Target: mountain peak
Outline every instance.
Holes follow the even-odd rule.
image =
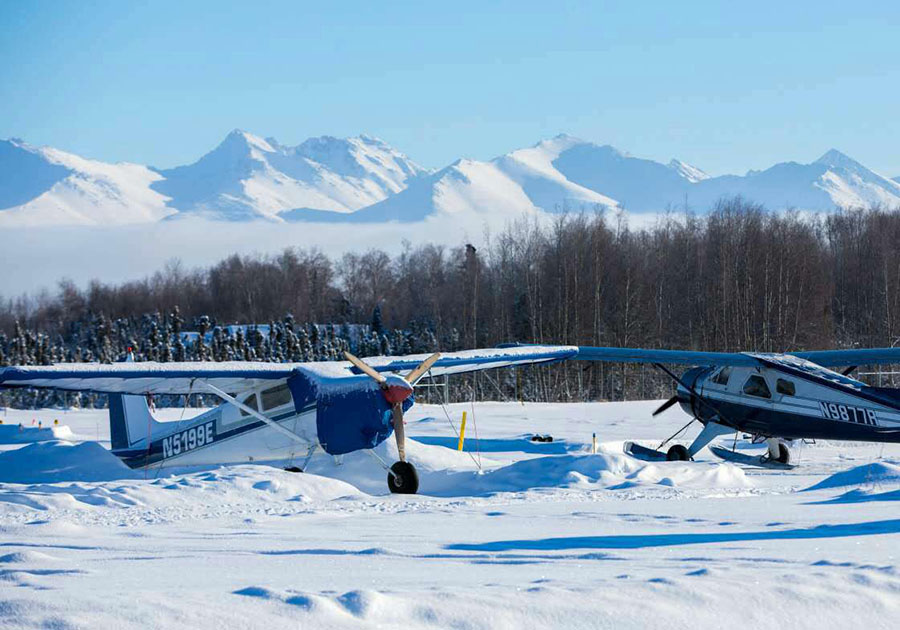
[[[254,148],[269,153],[275,152],[276,150],[269,141],[241,129],[235,128],[230,132],[219,146],[228,146],[232,147],[239,146],[250,149]]]
[[[831,148],[813,163],[829,167],[838,167],[854,169],[865,168],[865,167],[837,149]]]
[[[701,169],[697,167],[677,159],[673,159],[668,163],[668,167],[674,170],[690,182],[694,183],[705,180],[711,177]]]
[[[587,142],[576,136],[566,133],[560,133],[553,137],[552,140],[563,141],[580,144]]]
[[[582,139],[565,133],[561,133],[551,138],[542,140],[536,144],[533,148],[543,149],[558,153],[580,145],[591,144]]]

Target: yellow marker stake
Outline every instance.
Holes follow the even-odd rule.
[[[466,423],[466,411],[463,411],[462,420],[458,444],[458,451],[463,451],[464,438]]]

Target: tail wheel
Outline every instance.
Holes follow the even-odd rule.
[[[388,487],[392,493],[401,494],[414,494],[417,492],[419,485],[418,475],[414,467],[410,462],[398,461],[392,465],[387,477]]]
[[[677,443],[668,449],[666,456],[667,461],[687,461],[691,458],[686,447]]]

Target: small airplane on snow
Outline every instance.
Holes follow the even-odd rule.
[[[368,358],[366,362],[346,352],[347,361],[299,363],[227,362],[136,363],[132,361],[114,364],[67,364],[0,368],[0,387],[30,387],[109,394],[111,451],[133,469],[173,466],[232,464],[259,461],[292,461],[296,454],[306,458],[301,466],[290,470],[302,471],[318,449],[337,457],[362,449],[370,454],[388,471],[388,486],[393,493],[416,493],[419,481],[415,468],[406,459],[403,413],[413,405],[413,388],[422,377],[559,361],[576,357],[577,346],[523,346],[417,356]],[[194,393],[216,394],[223,404],[183,422],[158,422],[152,417],[147,400],[151,394],[190,394]],[[394,433],[400,459],[390,467],[372,450]]]
[[[743,432],[767,442],[768,452],[756,463],[789,466],[792,457],[787,442],[798,439],[825,439],[845,441],[900,442],[900,389],[869,386],[848,375],[860,365],[900,363],[900,348],[810,351],[787,354],[751,353],[730,353],[591,347],[580,347],[577,358],[582,360],[648,363],[665,372],[677,385],[675,395],[653,412],[654,417],[677,403],[694,419],[703,425],[703,429],[689,446],[674,444],[664,453],[626,442],[626,452],[641,457],[689,460],[718,436]],[[711,452],[723,458],[749,462],[750,458],[713,446]],[[694,366],[678,377],[666,365],[677,364]],[[842,373],[827,369],[845,367]]]
[[[900,443],[900,390],[868,386],[848,375],[857,366],[900,362],[900,348],[813,351],[788,354],[728,353],[571,346],[512,346],[444,354],[368,358],[365,362],[347,353],[347,361],[278,364],[246,362],[208,363],[132,363],[9,367],[0,369],[0,387],[31,387],[109,393],[111,451],[133,468],[292,460],[296,454],[306,458],[298,470],[303,470],[318,449],[337,457],[361,449],[373,455],[388,472],[388,486],[393,493],[415,493],[419,487],[415,468],[406,459],[403,413],[413,405],[413,388],[421,378],[489,369],[574,360],[649,363],[668,374],[677,384],[675,395],[654,412],[655,416],[677,403],[704,428],[688,447],[676,443],[665,453],[632,444],[626,450],[636,456],[689,460],[716,437],[741,431],[768,441],[768,454],[762,462],[788,466],[791,456],[785,440],[822,439]],[[183,422],[158,423],[150,413],[146,395],[212,393],[224,401],[217,407]],[[400,460],[390,467],[372,451],[394,433]],[[674,364],[694,366],[679,377],[665,366]],[[715,455],[730,457],[726,450],[713,447]],[[829,368],[848,367],[839,373]]]

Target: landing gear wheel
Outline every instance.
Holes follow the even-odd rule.
[[[668,449],[666,456],[667,461],[687,461],[691,458],[686,447],[677,443]]]
[[[389,489],[392,493],[405,494],[414,494],[418,491],[419,482],[417,473],[413,465],[408,462],[398,461],[392,465],[387,480]]]
[[[781,464],[787,465],[790,464],[790,451],[786,444],[783,443],[779,443],[778,448],[778,456],[773,460]]]

